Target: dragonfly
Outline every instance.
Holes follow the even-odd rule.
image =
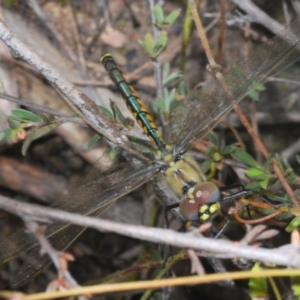
[[[140,152],[144,159],[140,161],[135,160],[116,165],[108,171],[102,173],[100,177],[84,183],[72,193],[54,202],[50,207],[90,216],[98,216],[112,203],[151,180],[155,181],[155,190],[166,205],[172,205],[179,202],[179,216],[184,219],[191,220],[199,219],[205,221],[211,218],[219,209],[218,203],[221,198],[221,191],[214,183],[206,181],[206,176],[197,163],[187,152],[195,142],[201,139],[218,124],[223,117],[258,84],[265,82],[268,78],[292,64],[299,59],[300,33],[300,26],[295,23],[268,42],[257,47],[247,58],[232,66],[231,70],[223,74],[227,88],[219,84],[215,78],[199,91],[190,94],[173,112],[170,119],[170,134],[166,143],[142,101],[134,90],[127,82],[110,54],[103,55],[101,60],[109,75],[125,100],[128,107],[144,130],[151,142],[132,141],[132,145]],[[21,286],[27,282],[41,269],[50,262],[48,257],[39,255],[39,246],[35,238],[27,234],[24,227],[0,243],[0,262],[5,262],[23,254],[27,258],[10,284],[14,287]],[[56,222],[48,225],[45,235],[56,250],[65,250],[86,229],[73,225]],[[296,28],[295,35],[292,28]]]

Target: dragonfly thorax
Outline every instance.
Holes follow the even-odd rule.
[[[194,159],[188,155],[181,155],[180,159],[175,159],[171,160],[165,169],[164,172],[165,179],[170,189],[174,192],[178,199],[182,199],[182,198],[188,191],[187,187],[191,187],[196,185],[201,182],[205,181],[206,179],[203,173]]]
[[[200,220],[205,222],[218,212],[220,208],[218,201],[221,195],[218,187],[213,182],[207,182],[204,174],[194,159],[188,155],[177,155],[169,164],[164,166],[163,172],[166,181],[169,187],[180,200],[179,211],[184,218],[188,220],[195,221]]]

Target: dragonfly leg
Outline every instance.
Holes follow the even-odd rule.
[[[224,219],[226,219],[226,222],[225,223],[219,231],[214,238],[214,239],[218,239],[220,236],[224,231],[228,225],[230,221],[228,216]]]
[[[254,191],[255,190],[250,189],[246,189],[242,186],[244,185],[235,185],[237,186],[232,187],[234,186],[220,188],[220,190],[224,191],[229,190],[233,188],[242,188],[242,190],[240,191],[227,196],[225,196],[220,200],[227,200],[231,199],[233,200],[236,198],[243,196],[250,197],[248,196],[254,195],[258,196],[262,201],[268,204],[275,209],[277,209],[283,206],[285,206],[285,204],[281,204],[279,205],[272,203],[270,199],[266,196]]]

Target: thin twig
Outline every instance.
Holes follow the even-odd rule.
[[[154,61],[154,74],[156,82],[157,90],[157,96],[158,98],[162,98],[163,94],[163,90],[162,81],[163,83],[161,65],[160,59],[158,56]],[[156,27],[155,22],[155,18],[153,10],[154,10],[154,0],[148,0],[151,19],[152,25],[152,30],[154,38],[155,43],[158,42],[159,34],[158,28]]]
[[[218,48],[216,56],[216,62],[217,64],[221,64],[222,63],[223,47],[225,31],[226,15],[226,1],[228,0],[221,0],[220,3],[220,26],[218,42]]]
[[[216,61],[215,63],[214,57],[209,45],[208,41],[206,37],[205,30],[204,30],[200,19],[198,14],[194,0],[189,0],[189,4],[197,29],[205,52],[210,65],[213,69],[215,65],[216,67]]]
[[[227,254],[230,257],[238,256],[261,261],[265,263],[272,263],[291,267],[300,268],[300,255],[294,253],[290,256],[285,252],[274,250],[235,245],[229,241],[223,240],[218,240],[197,236],[197,239],[194,234],[176,232],[169,229],[150,228],[142,226],[127,225],[97,218],[84,216],[55,209],[16,201],[0,195],[0,207],[3,209],[23,217],[26,215],[33,220],[53,220],[65,223],[70,223],[85,227],[93,228],[102,232],[114,232],[126,236],[169,245],[191,248],[197,250],[201,250]]]
[[[274,218],[278,216],[283,213],[280,211],[275,211],[275,212],[264,217],[258,218],[260,219],[251,220],[247,220],[243,219],[237,214],[234,215],[235,218],[239,223],[244,224],[250,224],[252,225],[264,222]]]
[[[98,294],[117,293],[129,291],[139,291],[143,289],[156,289],[174,286],[186,286],[204,284],[218,282],[230,279],[236,280],[240,280],[252,278],[284,277],[295,277],[299,276],[300,272],[299,270],[283,269],[262,269],[257,271],[249,270],[251,271],[246,271],[230,272],[222,274],[210,274],[203,276],[189,276],[155,280],[144,280],[136,282],[132,282],[109,284],[104,284],[93,286],[83,287],[75,289],[56,292],[40,293],[29,295],[25,295],[19,292],[0,292],[0,296],[9,299],[35,300],[58,299],[85,294]]]

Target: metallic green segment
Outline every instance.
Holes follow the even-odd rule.
[[[112,80],[115,84],[124,100],[128,108],[131,112],[138,123],[156,146],[160,149],[166,149],[166,144],[164,140],[153,119],[149,113],[143,102],[138,96],[136,92],[133,87],[129,85],[124,76],[117,66],[115,61],[109,53],[105,53],[100,59],[102,63],[109,75]]]

